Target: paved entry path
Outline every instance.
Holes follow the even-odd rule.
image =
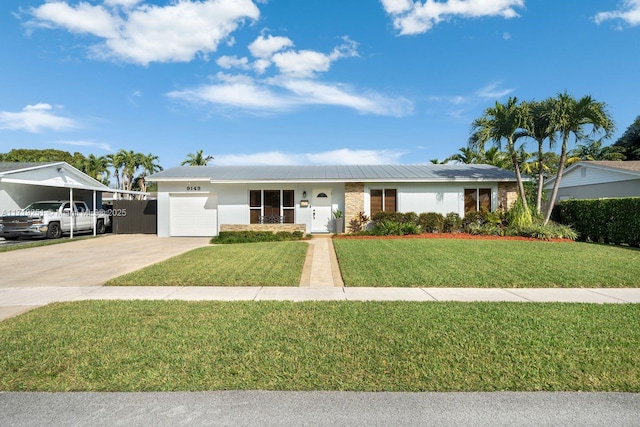
[[[323,288],[343,287],[343,283],[340,272],[331,236],[329,235],[314,235],[309,242],[309,248],[300,283],[300,287]]]

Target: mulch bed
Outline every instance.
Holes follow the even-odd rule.
[[[385,239],[451,239],[474,240],[504,240],[527,241],[563,242],[574,242],[569,239],[555,239],[543,240],[529,237],[515,236],[504,236],[482,235],[474,235],[467,233],[424,233],[417,235],[410,235],[398,236],[394,235],[384,236],[352,235],[346,234],[334,235],[333,238],[342,239],[372,239],[376,240]]]

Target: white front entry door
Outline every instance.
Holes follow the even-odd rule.
[[[328,233],[332,231],[332,211],[331,190],[327,188],[312,189],[312,218],[313,216],[312,225],[312,233]]]

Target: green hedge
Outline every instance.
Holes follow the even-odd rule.
[[[558,202],[557,213],[561,223],[570,225],[578,232],[580,240],[606,243],[625,244],[636,246],[640,246],[640,198],[621,198],[617,199],[569,200]]]
[[[299,231],[290,232],[284,231],[275,232],[267,231],[250,231],[234,231],[220,232],[218,236],[211,239],[212,244],[252,243],[257,242],[283,241],[300,240],[306,237],[303,232]]]

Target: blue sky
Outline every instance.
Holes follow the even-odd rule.
[[[3,40],[0,63],[0,153],[15,148],[53,148],[103,156],[121,148],[158,155],[163,168],[175,166],[199,149],[216,158],[210,165],[257,164],[345,164],[424,163],[435,158],[442,160],[467,144],[471,122],[486,108],[513,95],[522,100],[544,99],[566,90],[576,97],[588,95],[606,103],[618,127],[611,143],[639,116],[640,94],[640,0],[559,1],[553,0],[359,0],[190,0],[173,1],[155,0],[3,0],[0,4],[0,30]]]

